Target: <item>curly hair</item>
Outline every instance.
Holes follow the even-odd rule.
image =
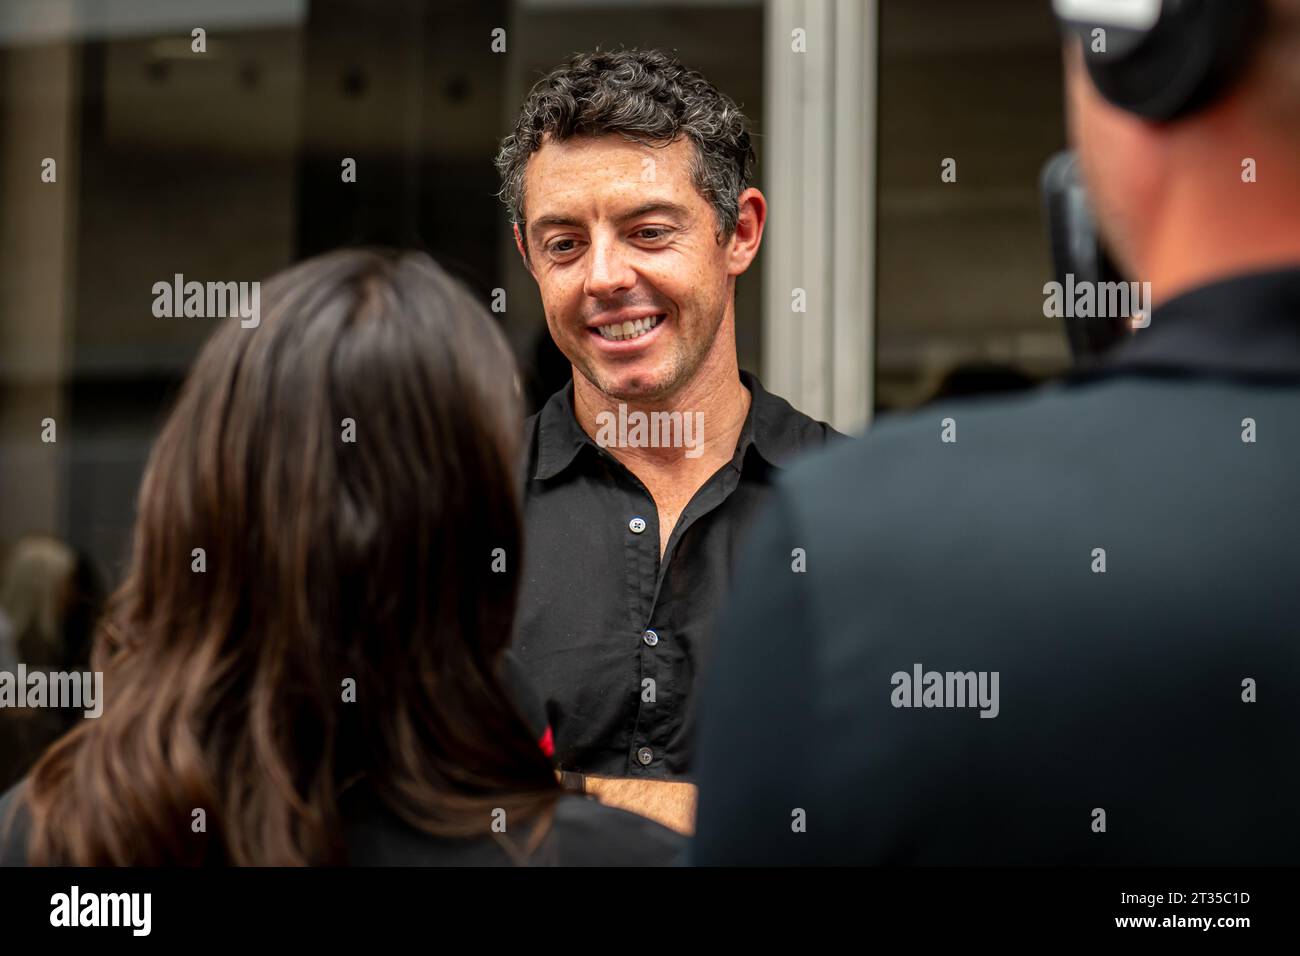
[[[722,237],[733,235],[739,218],[738,195],[747,187],[755,158],[747,119],[739,107],[700,74],[683,66],[676,58],[658,50],[632,50],[580,52],[538,81],[527,95],[512,133],[503,140],[495,162],[504,184],[499,194],[508,209],[512,222],[523,226],[524,179],[527,160],[549,139],[562,141],[580,135],[618,134],[647,145],[667,145],[686,135],[695,145],[691,173],[694,186],[714,208]]]

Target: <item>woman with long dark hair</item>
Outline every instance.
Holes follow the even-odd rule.
[[[522,542],[516,469],[521,421],[515,365],[503,337],[472,296],[427,257],[352,250],[309,260],[263,283],[258,327],[228,320],[204,347],[151,454],[140,491],[132,564],[97,633],[92,667],[103,672],[104,710],[59,740],[0,805],[0,860],[41,864],[106,865],[421,863],[664,863],[676,856],[680,838],[654,823],[563,792],[511,692],[502,666],[512,629]]]

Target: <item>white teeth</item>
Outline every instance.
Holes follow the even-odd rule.
[[[641,319],[597,327],[599,332],[604,339],[614,341],[621,341],[639,337],[650,331],[664,318],[662,314]]]

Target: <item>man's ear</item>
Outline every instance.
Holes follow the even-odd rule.
[[[518,223],[513,223],[512,226],[516,246],[525,267],[531,275],[535,276]]]
[[[729,254],[728,271],[730,275],[737,276],[746,271],[757,254],[760,246],[767,213],[767,206],[765,198],[759,189],[750,187],[738,196],[738,219],[736,228],[731,240],[731,249]]]

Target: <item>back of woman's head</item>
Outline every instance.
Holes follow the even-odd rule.
[[[250,330],[231,320],[205,345],[153,450],[142,484],[131,571],[111,604],[96,646],[96,667],[104,670],[105,710],[51,749],[29,780],[34,861],[85,863],[325,863],[345,860],[340,791],[362,788],[412,825],[445,837],[489,832],[492,807],[541,813],[555,794],[550,767],[508,699],[495,667],[512,631],[521,530],[515,473],[520,422],[515,366],[505,341],[481,305],[425,255],[341,251],[307,261],[263,283],[260,324]]]

